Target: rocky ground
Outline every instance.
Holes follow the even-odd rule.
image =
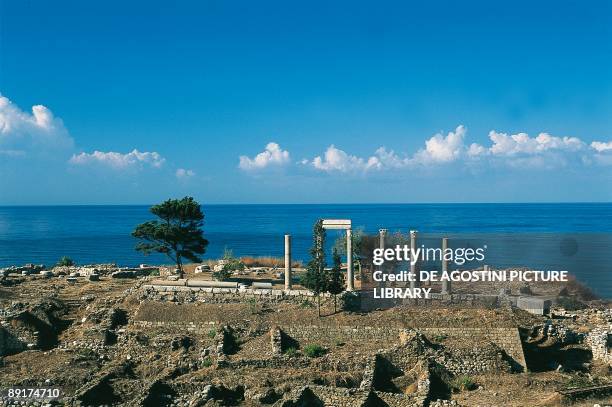
[[[557,308],[555,318],[532,315],[516,309],[392,309],[363,313],[334,310],[331,299],[325,300],[319,318],[315,300],[298,302],[286,300],[189,301],[186,296],[161,299],[142,288],[150,277],[114,278],[102,271],[97,282],[81,276],[69,282],[67,276],[15,275],[0,277],[0,387],[4,393],[0,405],[51,405],[208,406],[237,405],[314,406],[319,405],[354,406],[536,406],[612,404],[609,360],[597,350],[601,343],[594,340],[610,330],[612,313],[605,302],[580,301],[584,309],[570,311]],[[499,346],[485,341],[421,333],[421,327],[518,329],[529,372],[519,373]],[[321,329],[340,326],[355,329],[355,335],[294,341],[283,331],[295,326]],[[8,388],[60,388],[61,396],[55,400],[7,397]],[[361,339],[368,330],[399,330],[401,337]],[[474,360],[461,366],[468,373],[459,373],[455,364],[470,356]],[[565,294],[571,296],[577,288],[570,286]]]

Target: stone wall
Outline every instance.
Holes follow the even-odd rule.
[[[274,302],[289,301],[299,303],[313,300],[314,294],[308,290],[255,289],[251,288],[242,289],[218,287],[187,287],[183,286],[143,285],[142,288],[143,295],[152,300],[162,301],[193,302],[217,302],[221,303],[238,302],[243,302],[253,299],[260,301],[267,301]],[[320,297],[325,298],[330,297],[330,293],[322,293]]]
[[[455,348],[450,351],[444,352],[444,354],[434,358],[439,363],[445,367],[450,372],[457,376],[464,375],[481,374],[491,372],[507,372],[511,371],[511,364],[504,359],[503,351],[496,345],[491,343],[471,348]]]
[[[10,355],[11,354],[20,352],[26,349],[27,345],[17,337],[10,332],[6,329],[0,326],[0,356]]]
[[[424,406],[425,404],[424,400],[420,399],[413,399],[406,395],[393,393],[389,393],[377,391],[373,393],[381,400],[385,403],[384,405],[391,407],[403,407],[420,406]]]
[[[270,333],[272,352],[273,355],[281,355],[283,351],[283,345],[282,341],[283,337],[283,333],[282,332],[278,326],[275,326],[271,328]]]
[[[396,298],[388,299],[374,298],[374,292],[370,286],[359,291],[362,310],[369,310],[381,308],[389,308],[399,306],[411,307],[438,308],[499,308],[509,304],[499,295],[457,293],[453,294],[430,293],[429,298],[409,299],[404,299]],[[403,288],[405,287],[397,286]]]
[[[299,342],[328,344],[332,342],[365,341],[372,343],[387,344],[391,347],[397,343],[402,329],[398,328],[386,328],[355,326],[316,326],[290,326],[282,327],[283,331]],[[518,328],[458,328],[425,327],[416,329],[424,333],[427,337],[442,336],[455,341],[462,341],[473,344],[485,342],[491,342],[502,350],[516,363],[514,370],[526,370],[526,362]],[[501,362],[492,351],[485,362],[486,368],[480,363],[476,370],[497,369],[503,367]],[[478,359],[476,354],[465,351],[465,357],[472,355],[465,361],[470,365],[469,361]],[[457,364],[457,370],[461,370]]]
[[[386,405],[390,407],[423,407],[426,401],[422,398],[416,397],[409,395],[380,392],[366,392],[353,389],[349,389],[325,386],[310,385],[295,390],[291,396],[278,401],[274,406],[295,405],[320,405],[320,402],[327,406],[342,407],[363,407],[375,405]]]
[[[514,370],[526,371],[527,367],[522,344],[518,328],[454,328],[433,327],[417,328],[428,337],[441,336],[445,336],[449,339],[467,340],[468,342],[475,343],[484,341],[488,341],[496,345],[508,355],[517,365],[513,366]]]
[[[233,361],[227,361],[223,363],[223,367],[235,370],[245,368],[278,369],[302,369],[309,368],[321,371],[340,372],[362,372],[366,367],[366,363],[360,360],[342,361],[336,361],[329,358],[320,358],[316,359],[306,358],[293,358],[282,356],[274,356],[274,357],[262,359],[241,359]]]
[[[610,353],[608,345],[610,342],[611,335],[609,331],[603,328],[596,328],[589,333],[586,337],[586,342],[591,348],[593,360],[598,360],[612,365],[612,353]]]
[[[510,358],[509,362],[513,371],[525,371],[527,367],[518,328],[439,328],[425,327],[416,329],[428,337],[444,336],[448,341],[462,341],[472,344],[471,348],[477,350],[461,350],[453,349],[453,353],[461,354],[466,358],[448,358],[448,369],[458,373],[475,373],[496,370],[505,370],[504,363],[493,349],[487,348],[487,342],[492,343]],[[381,348],[389,348],[395,346],[399,341],[400,334],[403,330],[399,328],[383,328],[367,326],[331,326],[309,325],[290,325],[280,327],[283,333],[302,344],[315,343],[323,345],[332,345],[338,342],[367,342],[369,346],[373,344]],[[135,326],[148,329],[161,328],[189,332],[200,335],[207,335],[211,330],[217,328],[218,324],[213,321],[207,323],[132,321]]]
[[[292,325],[288,326],[282,326],[281,329],[289,336],[299,342],[306,343],[317,343],[325,345],[333,344],[337,342],[358,342],[362,341],[370,343],[388,344],[388,347],[395,345],[399,339],[400,328],[384,328],[365,326],[330,326],[308,325]]]
[[[212,321],[205,323],[184,322],[162,321],[145,321],[135,320],[130,323],[136,327],[144,329],[160,329],[175,332],[187,332],[202,335],[208,335],[212,330],[216,330],[220,325],[218,322]]]
[[[442,337],[453,346],[449,349],[452,355],[445,358],[445,366],[454,373],[473,374],[489,371],[506,370],[508,365],[515,371],[526,371],[526,363],[518,328],[458,328],[425,327],[416,329],[429,338]],[[401,328],[386,328],[363,326],[346,326],[290,325],[280,327],[281,331],[290,338],[299,342],[303,346],[307,344],[317,344],[331,346],[339,342],[351,343],[360,342],[368,343],[368,347],[391,348],[399,343]],[[135,326],[147,329],[164,328],[169,328],[176,332],[183,331],[205,336],[213,329],[219,327],[213,320],[207,323],[132,321]],[[454,346],[458,343],[466,343],[464,348]]]

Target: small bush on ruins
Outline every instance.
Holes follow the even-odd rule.
[[[207,357],[202,360],[202,366],[205,367],[209,367],[213,365],[213,362],[211,358],[209,357]]]
[[[574,375],[566,381],[564,385],[565,388],[578,388],[602,385],[607,384],[602,382],[600,378],[590,376],[580,375]]]
[[[470,391],[476,389],[477,386],[474,380],[469,376],[457,376],[453,381],[452,386],[455,390],[460,391]]]
[[[219,281],[224,281],[231,277],[232,272],[224,268],[218,271],[214,271],[212,274],[213,279]]]
[[[341,296],[341,306],[344,311],[355,312],[359,311],[361,307],[361,300],[358,293],[352,292],[344,292]]]
[[[247,305],[248,303],[250,313],[254,315],[258,315],[262,312],[262,308],[257,302],[256,298],[251,298],[247,300]]]
[[[92,350],[88,348],[80,348],[76,353],[76,355],[74,359],[74,361],[94,360],[98,358],[98,355]]]
[[[212,329],[208,331],[207,336],[212,339],[214,339],[217,333],[215,329]]]
[[[442,342],[447,339],[447,335],[443,334],[437,334],[432,337],[432,339],[436,342]]]
[[[234,257],[232,251],[226,248],[224,252],[223,259],[225,263],[221,270],[215,271],[212,274],[213,278],[219,281],[224,281],[228,279],[235,271],[243,271],[245,268],[245,264],[239,259]]]
[[[230,271],[243,271],[245,268],[245,264],[239,259],[233,256],[232,250],[225,248],[223,259],[225,262],[224,268]]]
[[[305,355],[311,358],[315,358],[323,356],[326,352],[325,348],[317,344],[311,344],[304,347],[303,351]]]
[[[293,357],[297,356],[297,349],[294,347],[290,347],[283,351],[283,353],[287,356],[289,357]]]
[[[75,263],[71,258],[67,256],[63,256],[62,259],[61,257],[57,263],[57,266],[61,267],[65,267],[74,266],[75,264]]]
[[[312,308],[314,305],[311,301],[307,300],[305,300],[300,303],[300,308]]]

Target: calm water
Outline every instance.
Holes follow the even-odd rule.
[[[227,247],[236,255],[283,256],[283,234],[292,234],[294,258],[305,259],[310,245],[312,224],[319,218],[352,218],[354,228],[362,228],[369,233],[377,233],[379,228],[387,228],[390,232],[416,230],[421,232],[421,242],[429,246],[437,245],[440,237],[447,234],[455,244],[488,245],[486,264],[498,267],[523,266],[545,269],[567,269],[607,297],[612,297],[612,204],[367,204],[363,205],[219,205],[205,206],[205,234],[210,243],[205,257],[218,258]],[[54,264],[62,255],[70,256],[79,263],[115,262],[121,265],[135,265],[141,263],[169,263],[161,256],[143,256],[134,250],[135,240],[129,235],[135,225],[151,218],[147,206],[37,206],[33,207],[0,207],[0,267],[30,263]],[[330,242],[341,232],[329,231]]]

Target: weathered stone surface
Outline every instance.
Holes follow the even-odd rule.
[[[612,366],[612,353],[610,353],[610,345],[612,341],[612,336],[609,330],[602,328],[597,328],[588,333],[586,339],[586,343],[590,346],[592,354],[594,360],[602,361]]]

